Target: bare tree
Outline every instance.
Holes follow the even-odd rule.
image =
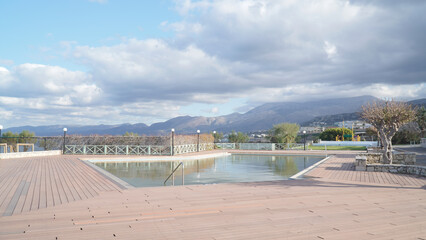
[[[416,110],[406,103],[394,101],[395,100],[385,100],[383,101],[379,101],[369,104],[362,106],[362,111],[361,115],[365,120],[376,128],[384,148],[384,152],[383,157],[385,163],[392,164],[392,138],[401,126],[407,123],[415,120]]]

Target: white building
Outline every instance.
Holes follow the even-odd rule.
[[[366,123],[365,121],[355,120],[350,120],[348,121],[344,121],[344,127],[350,129],[351,129],[353,125],[354,130],[355,129],[366,129],[372,126],[371,125],[371,124]],[[336,122],[335,125],[339,127],[342,127],[343,125],[343,121],[341,122]]]

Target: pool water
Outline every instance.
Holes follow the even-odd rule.
[[[301,156],[279,155],[254,155],[232,154],[232,155],[208,159],[192,160],[184,160],[184,177],[185,185],[242,182],[271,181],[276,180],[285,180],[297,173],[323,159],[325,156]],[[102,168],[121,179],[136,187],[143,187],[162,186],[165,180],[180,161],[161,161],[155,162],[152,161],[148,162],[99,162],[94,164]],[[175,185],[182,185],[182,172],[180,167],[175,173]],[[171,185],[173,179],[169,179],[166,185]]]

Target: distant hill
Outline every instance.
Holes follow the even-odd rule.
[[[422,98],[424,99],[419,99],[407,102],[408,103],[414,106],[421,106],[419,107],[423,106],[426,107],[426,98]]]
[[[315,122],[323,122],[327,124],[328,125],[332,125],[336,122],[340,122],[344,120],[362,120],[360,112],[354,112],[352,113],[346,113],[330,115],[325,115],[317,117],[314,118],[301,124],[303,126],[309,126]],[[422,99],[420,99],[407,102],[409,104],[413,106],[419,107],[423,106],[426,107],[426,98]]]
[[[314,118],[309,121],[305,122],[300,125],[305,126],[311,126],[313,123],[318,122],[322,122],[326,124],[327,125],[332,125],[337,122],[345,121],[350,120],[361,120],[360,112],[356,112],[352,113],[346,113],[330,115],[326,115],[317,117]]]
[[[215,131],[228,132],[233,130],[246,132],[264,130],[268,130],[275,124],[283,122],[293,122],[305,125],[315,121],[323,121],[331,124],[338,121],[360,119],[356,112],[360,112],[361,106],[378,98],[370,96],[358,96],[360,97],[343,98],[301,102],[285,102],[267,103],[259,106],[243,114],[237,113],[215,117],[191,116],[182,116],[170,119],[164,122],[155,123],[150,126],[142,123],[134,124],[104,125],[82,126],[65,126],[69,130],[68,134],[79,134],[83,135],[98,134],[103,134],[120,135],[126,132],[132,132],[149,135],[162,135],[170,133],[170,129],[174,128],[177,133],[194,133],[198,128],[203,132]],[[56,136],[62,134],[63,125],[55,125],[51,126],[38,126],[40,127],[27,126],[5,129],[5,131],[19,132],[23,130],[28,130],[34,132],[39,136]],[[407,103],[418,105],[425,105],[426,99],[418,99]]]

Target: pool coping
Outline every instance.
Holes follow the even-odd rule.
[[[120,188],[123,190],[128,189],[136,188],[136,187],[121,179],[105,170],[86,160],[84,160],[80,159],[82,162],[96,171],[104,177],[115,184]]]
[[[320,161],[301,171],[290,177],[289,179],[293,180],[297,180],[304,179],[304,175],[312,170],[321,164],[325,162],[330,159],[333,155],[330,155]]]

